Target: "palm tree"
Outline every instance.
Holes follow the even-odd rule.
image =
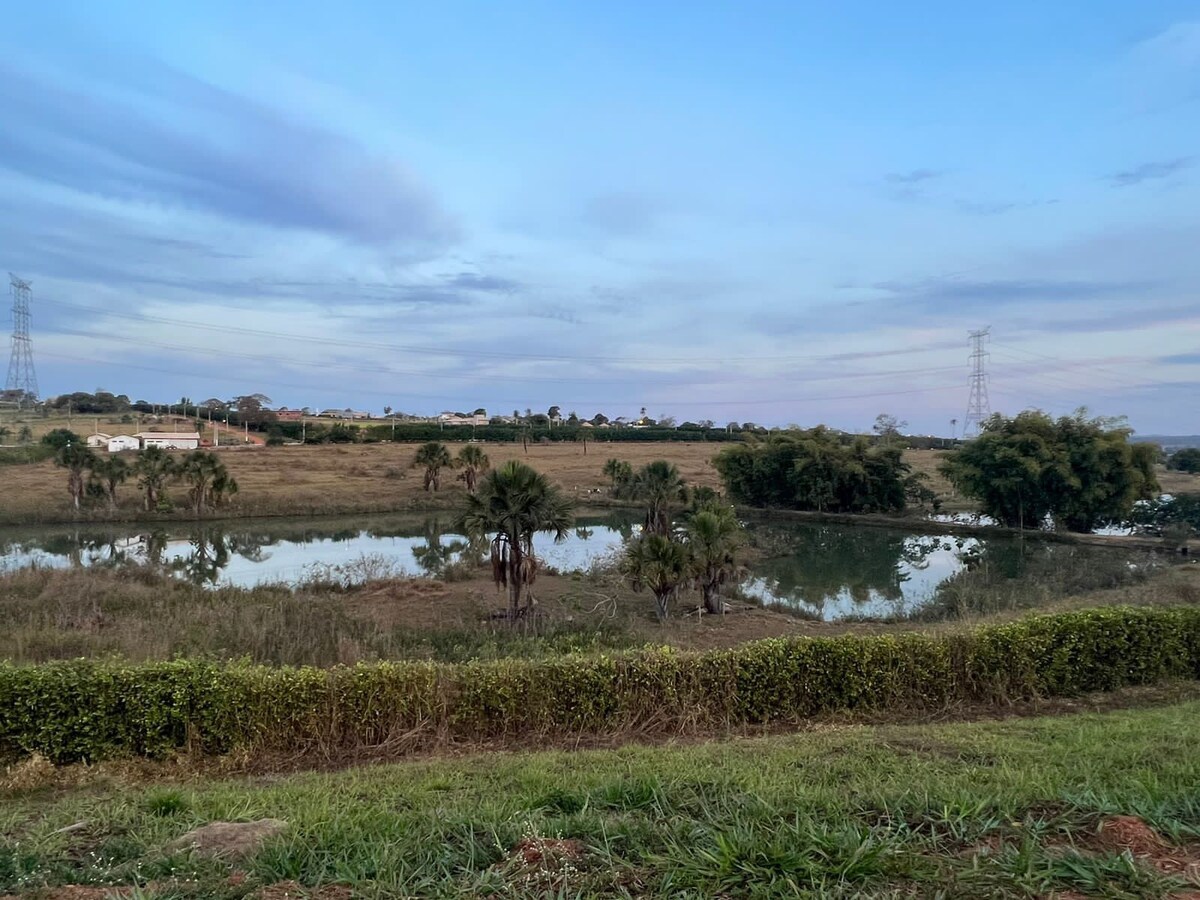
[[[478,476],[488,470],[490,466],[490,461],[487,455],[477,444],[467,444],[459,452],[455,460],[455,466],[464,470],[459,477],[464,480],[469,493],[475,493]]]
[[[216,506],[227,495],[236,492],[237,486],[224,464],[215,453],[203,451],[193,451],[183,458],[177,473],[190,485],[189,496],[194,512],[199,516],[206,505],[212,507]]]
[[[218,507],[239,491],[239,486],[235,478],[231,475],[223,464],[219,464],[220,468],[210,484],[208,502],[211,507]]]
[[[632,484],[633,496],[647,504],[645,527],[648,532],[664,536],[670,536],[672,516],[672,503],[685,502],[687,493],[685,484],[676,466],[663,459],[646,464],[636,475]]]
[[[555,543],[564,540],[574,523],[574,503],[542,474],[520,461],[512,460],[487,474],[480,482],[477,492],[469,496],[466,509],[454,525],[471,539],[481,539],[491,534],[491,560],[494,583],[507,588],[509,593],[509,618],[515,621],[521,613],[520,603],[522,588],[528,588],[536,578],[537,564],[533,542],[535,532],[553,531]],[[527,595],[527,610],[532,604],[532,598]]]
[[[56,453],[55,464],[68,470],[68,487],[75,509],[79,510],[84,492],[84,472],[90,469],[96,463],[96,457],[86,445],[78,443],[68,443]]]
[[[452,463],[450,453],[443,443],[432,441],[420,446],[413,460],[412,467],[425,466],[424,487],[425,491],[436,490],[440,489],[440,470],[444,467],[449,467]]]
[[[615,458],[611,458],[603,465],[602,474],[610,478],[611,485],[610,490],[611,495],[615,497],[620,495],[633,479],[633,471],[630,463]]]
[[[145,510],[150,511],[157,509],[160,501],[161,492],[166,483],[176,473],[176,464],[166,451],[159,447],[149,447],[141,451],[133,467],[133,471],[137,478],[137,484],[145,493]]]
[[[91,470],[93,478],[102,486],[112,508],[117,508],[117,487],[126,481],[130,474],[130,467],[126,460],[118,456],[110,454],[106,457],[99,458],[93,463]]]
[[[724,612],[724,604],[720,596],[721,587],[726,583],[740,579],[744,570],[740,554],[743,544],[742,528],[731,507],[709,506],[694,514],[688,522],[686,528],[690,567],[691,572],[701,590],[705,612],[719,614]]]
[[[664,621],[668,618],[671,601],[688,576],[688,553],[685,547],[666,536],[648,532],[630,545],[621,566],[622,571],[636,592],[648,587],[655,599],[655,611],[659,620]]]

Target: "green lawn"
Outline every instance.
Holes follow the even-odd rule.
[[[0,795],[0,891],[30,891],[44,884],[153,884],[133,896],[246,897],[275,882],[354,886],[354,896],[691,897],[879,896],[1034,897],[1072,889],[1087,896],[1164,897],[1185,882],[1099,843],[1095,832],[1106,815],[1139,815],[1173,845],[1200,840],[1200,700],[1168,706],[1076,715],[929,726],[831,726],[798,734],[679,746],[571,752],[496,753],[366,767],[338,772],[211,781],[127,780],[105,768],[73,781],[53,776],[41,787],[10,788]],[[228,865],[160,852],[165,843],[201,823],[262,817],[285,818],[290,829],[239,867],[248,877],[230,882]]]

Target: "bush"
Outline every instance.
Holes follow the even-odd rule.
[[[50,431],[41,438],[40,443],[45,446],[58,450],[68,445],[79,445],[85,442],[83,439],[71,430],[63,428],[58,428]]]
[[[402,748],[444,740],[613,732],[622,729],[676,731],[792,719],[833,710],[896,707],[939,707],[949,703],[1005,701],[1038,696],[1059,696],[1200,675],[1200,608],[1112,608],[1048,616],[941,637],[917,634],[771,639],[724,651],[683,653],[667,649],[543,660],[505,660],[454,665],[415,662],[367,664],[329,669],[283,668],[187,661],[124,666],[108,662],[79,661],[32,666],[0,665],[0,756],[41,754],[59,763],[128,755],[164,756],[180,749],[219,754],[237,748],[263,748],[326,754],[382,745]]]

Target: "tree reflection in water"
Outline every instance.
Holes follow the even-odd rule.
[[[449,564],[469,547],[469,542],[464,538],[458,536],[446,543],[442,543],[444,534],[441,521],[435,517],[426,521],[424,525],[425,544],[412,547],[413,558],[423,573],[432,576],[442,575]]]
[[[930,554],[954,546],[946,537],[908,534],[882,529],[806,524],[802,527],[759,524],[752,528],[752,543],[768,555],[750,565],[755,577],[780,604],[819,618],[826,618],[827,608],[835,601],[848,599],[854,608],[885,601],[899,607],[905,602],[905,586],[915,572],[925,569]]]

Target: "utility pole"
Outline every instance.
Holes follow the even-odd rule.
[[[969,397],[964,423],[963,438],[978,436],[986,419],[990,417],[991,411],[986,370],[986,362],[990,354],[984,349],[990,335],[990,326],[985,328],[968,332],[972,350],[969,359],[971,365]]]
[[[18,410],[27,401],[32,405],[38,398],[38,387],[33,360],[29,328],[31,319],[30,308],[31,284],[10,273],[10,288],[13,300],[12,312],[13,324],[10,361],[5,386],[6,392],[13,392],[17,398]]]

